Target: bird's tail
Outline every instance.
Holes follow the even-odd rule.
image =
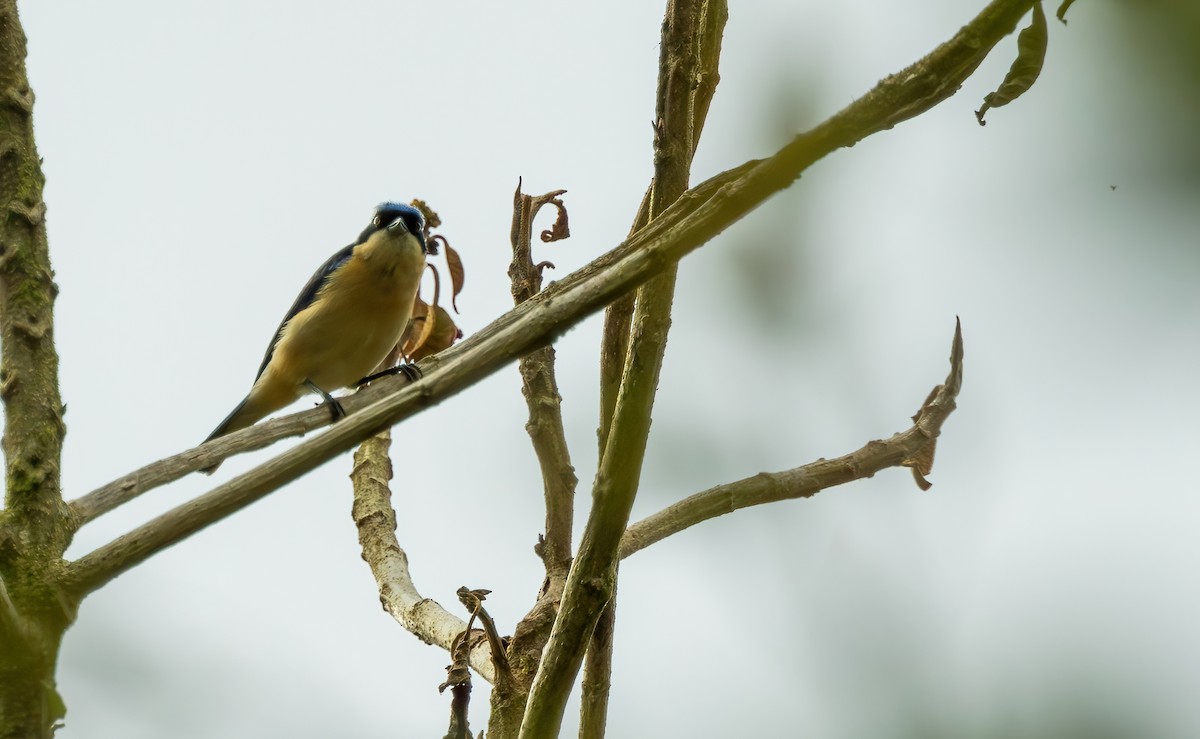
[[[262,405],[253,401],[255,395],[251,394],[241,401],[204,441],[206,442],[224,436],[252,425],[269,413],[271,410],[264,410],[257,406]],[[220,462],[209,467],[201,469],[203,473],[210,475],[218,469]]]
[[[251,425],[258,419],[253,417],[245,411],[251,396],[246,396],[204,441],[207,442]],[[199,470],[208,476],[212,474],[220,467],[220,461],[212,466]]]
[[[261,416],[253,412],[254,409],[247,409],[251,396],[246,396],[204,441],[206,442],[212,440],[249,426],[256,422]]]
[[[263,381],[261,377],[251,391],[230,413],[207,438],[206,442],[248,427],[270,414],[293,403],[301,394],[291,386],[276,382]],[[217,469],[219,463],[200,471],[210,474]]]

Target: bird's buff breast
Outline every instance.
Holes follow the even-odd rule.
[[[424,255],[415,239],[408,237],[399,246],[382,241],[360,245],[354,255],[322,289],[314,303],[290,320],[276,348],[276,355],[290,371],[297,385],[308,379],[327,391],[351,385],[371,373],[395,346],[409,319],[424,265]]]

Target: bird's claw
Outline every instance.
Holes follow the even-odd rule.
[[[406,362],[386,369],[364,378],[355,383],[355,387],[360,387],[373,381],[384,377],[399,374],[403,374],[411,383],[421,378],[424,375],[416,364]]]

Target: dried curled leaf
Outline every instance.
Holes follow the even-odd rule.
[[[401,338],[400,344],[403,355],[413,360],[415,355],[425,343],[435,328],[436,317],[431,314],[430,306],[418,297],[415,301],[409,322]]]
[[[1016,99],[1032,87],[1043,67],[1048,41],[1048,33],[1046,20],[1040,0],[1034,4],[1031,24],[1021,31],[1018,37],[1018,54],[1003,82],[997,90],[985,96],[982,107],[975,113],[980,126],[987,125],[983,117],[987,110],[1005,105]]]
[[[397,350],[403,357],[416,361],[446,349],[464,335],[446,310],[440,306],[441,273],[433,262],[427,262],[427,267],[432,276],[433,286],[432,299],[427,303],[418,292],[409,322],[400,339]],[[452,304],[457,313],[455,299],[463,288],[465,272],[460,254],[451,247],[445,236],[431,233],[431,229],[442,225],[440,217],[423,200],[415,199],[410,203],[422,212],[426,220],[425,236],[428,256],[437,255],[439,244],[443,247],[452,284]]]
[[[562,201],[556,196],[546,202],[556,207],[557,211],[557,216],[555,221],[551,228],[547,230],[543,230],[540,235],[541,240],[546,243],[569,238],[570,234],[569,229],[568,213]],[[557,193],[560,194],[566,190]]]
[[[440,306],[426,306],[426,312],[418,317],[415,312],[405,333],[404,353],[414,362],[442,351],[463,337],[463,332],[454,322],[450,314]]]
[[[1065,15],[1070,6],[1074,3],[1075,0],[1063,0],[1056,13],[1056,16],[1065,26],[1067,22],[1065,18]]]
[[[465,273],[461,258],[456,250],[451,247],[447,241],[443,240],[446,260],[451,279],[452,287],[452,294],[451,301],[455,314],[459,312],[457,308],[456,301],[457,296],[462,291],[465,279]]]
[[[469,662],[469,658],[473,635],[470,627],[474,620],[473,616],[466,629],[456,636],[453,641],[451,647],[452,664],[446,667],[447,675],[447,680],[438,686],[439,693],[443,693],[446,689],[462,686],[470,687],[471,681]]]

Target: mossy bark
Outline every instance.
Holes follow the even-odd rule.
[[[5,509],[0,515],[0,739],[50,736],[65,710],[55,688],[54,671],[63,632],[73,619],[75,603],[61,594],[57,584],[63,556],[75,526],[62,497],[60,469],[62,443],[65,431],[58,385],[58,358],[53,339],[53,304],[57,292],[49,260],[42,191],[44,178],[34,140],[32,117],[33,98],[25,69],[26,41],[13,0],[0,0],[0,343],[0,398],[5,406],[4,450],[6,461]]]

